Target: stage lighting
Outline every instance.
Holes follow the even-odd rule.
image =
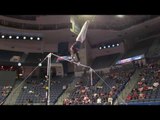
[[[119,44],[116,45],[119,46]]]
[[[21,66],[21,63],[18,63],[18,66]]]
[[[117,17],[122,18],[125,16],[123,15],[117,15]]]
[[[107,46],[102,47],[105,49],[106,47]]]
[[[12,37],[13,36],[9,36],[10,40]]]
[[[33,40],[33,37],[30,37],[30,40]]]
[[[114,45],[113,43],[112,47],[116,46]]]
[[[38,40],[40,40],[39,36],[37,39]]]
[[[6,36],[2,35],[1,38],[4,38]]]
[[[12,70],[13,66],[12,67],[11,65],[10,70]]]
[[[16,39],[19,39],[19,36],[16,36]]]
[[[25,35],[23,38],[24,39],[26,39]]]
[[[100,51],[102,48],[103,47],[99,47]]]
[[[21,77],[24,75],[21,73],[18,75]]]
[[[38,66],[41,67],[42,65],[42,63],[39,63]]]
[[[108,48],[110,48],[110,45],[108,45]]]

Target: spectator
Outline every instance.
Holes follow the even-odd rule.
[[[141,80],[143,83],[145,80],[145,78],[143,76]]]
[[[33,101],[30,99],[27,100],[27,105],[32,105]]]
[[[145,98],[145,94],[144,93],[140,93],[139,96],[139,100],[143,100]]]
[[[110,95],[108,98],[108,102],[111,106],[112,105],[113,99]]]
[[[138,88],[139,92],[141,92],[145,89],[143,87],[139,87],[141,88]]]
[[[99,97],[98,96],[97,103],[97,104],[101,104],[102,102],[101,98]]]
[[[151,87],[148,87],[148,90],[153,90],[153,89],[152,85]]]
[[[126,99],[128,101],[130,101],[132,98],[133,97],[129,94]]]
[[[65,85],[63,85],[62,89],[65,90],[67,89],[67,86]]]
[[[148,90],[148,87],[145,83],[143,88],[145,92],[146,91]]]
[[[29,93],[32,94],[35,92],[31,90],[30,89]]]
[[[143,82],[141,81],[138,82],[139,87],[142,86]]]
[[[159,86],[159,82],[157,81],[153,83],[153,87],[156,88]]]

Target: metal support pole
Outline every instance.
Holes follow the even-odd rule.
[[[48,83],[48,87],[47,100],[47,105],[50,105],[50,85],[51,73],[50,75],[51,71],[51,53],[48,54],[48,58],[47,71]]]
[[[90,72],[91,82],[91,86],[93,86],[93,72],[91,68],[90,67]]]

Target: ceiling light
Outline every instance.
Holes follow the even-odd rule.
[[[40,40],[39,36],[37,39],[38,40]]]
[[[25,35],[23,38],[24,39],[26,39]]]
[[[16,36],[16,39],[19,39],[19,36]]]
[[[21,66],[21,63],[18,63],[18,66]]]
[[[122,18],[125,16],[123,15],[117,15],[117,17]]]
[[[13,36],[9,36],[10,40],[12,37]]]
[[[33,40],[33,37],[30,37],[30,40]]]
[[[4,38],[6,36],[2,35],[1,38]]]
[[[42,65],[42,63],[39,63],[38,66],[41,67]]]

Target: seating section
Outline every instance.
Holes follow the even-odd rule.
[[[46,91],[48,90],[47,85],[47,84],[46,80],[29,79],[28,78],[24,86],[23,87],[21,92],[16,101],[16,103],[17,105],[32,104],[32,103],[37,104],[46,104],[47,99],[46,98]],[[63,78],[59,77],[55,77],[55,78],[51,80],[50,99],[51,104],[54,104],[57,100],[59,96],[63,93],[67,87],[68,84],[72,82],[73,79],[72,76],[70,76]],[[66,88],[64,88],[65,86]]]
[[[138,82],[134,87],[130,94],[127,96],[126,101],[127,102],[129,103],[127,104],[138,103],[136,104],[141,103],[152,102],[156,102],[160,101],[160,89],[159,85],[160,81],[160,66],[159,62],[152,62],[147,64],[145,64],[147,65],[143,67],[140,74],[139,75],[139,79],[138,77],[139,81]]]
[[[15,72],[11,71],[0,71],[0,104],[4,101],[11,91],[14,85],[15,81],[15,77],[13,76],[15,76]]]
[[[81,82],[77,82],[77,83],[74,90],[71,93],[69,97],[65,99],[63,104],[66,105],[106,105],[113,104],[118,95],[124,88],[126,84],[130,79],[130,78],[134,72],[134,68],[133,67],[125,68],[118,68],[111,70],[111,72],[107,74],[103,74],[101,77],[103,76],[103,79],[104,80],[99,86],[98,83],[92,86],[91,86],[88,84],[84,84],[84,81],[87,81],[87,79],[81,79]],[[110,100],[111,98],[111,104],[110,102],[109,98]],[[101,81],[102,81],[102,80],[98,80]],[[122,72],[119,72],[120,71]]]

